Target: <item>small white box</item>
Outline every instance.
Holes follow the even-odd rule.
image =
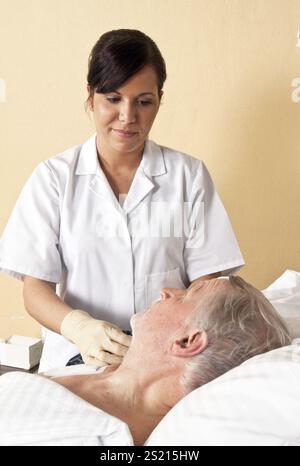
[[[27,337],[23,336],[13,335],[4,342],[0,342],[0,364],[3,365],[29,370],[30,369],[38,364],[41,356],[42,350],[42,340],[37,338]]]

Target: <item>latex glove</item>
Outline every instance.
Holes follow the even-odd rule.
[[[117,326],[108,322],[95,319],[86,312],[81,310],[73,310],[65,316],[62,322],[60,330],[62,335],[69,340],[77,345],[82,356],[83,361],[87,364],[94,364],[101,365],[117,363],[121,363],[129,347],[132,337],[126,334]]]

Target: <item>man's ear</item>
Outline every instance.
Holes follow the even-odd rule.
[[[181,357],[191,357],[201,353],[201,352],[205,350],[208,344],[208,337],[206,331],[197,329],[187,330],[184,335],[181,336],[174,341],[172,345],[171,352],[174,356]]]

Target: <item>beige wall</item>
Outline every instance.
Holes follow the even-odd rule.
[[[7,103],[0,103],[0,231],[2,231],[22,186],[38,162],[85,140],[95,130],[84,111],[87,60],[90,49],[103,32],[119,28],[137,28],[150,35],[158,44],[166,60],[168,73],[164,101],[150,135],[156,142],[187,152],[205,161],[227,208],[247,263],[241,275],[259,287],[265,287],[286,269],[300,270],[300,182],[300,104],[292,101],[292,80],[300,76],[300,50],[295,47],[297,24],[300,19],[300,0],[21,0],[0,0],[0,78],[5,80],[7,87]],[[22,288],[20,283],[1,274],[0,279],[0,336],[16,333],[39,335],[39,326],[25,314],[22,302]]]

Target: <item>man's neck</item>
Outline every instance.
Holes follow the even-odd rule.
[[[95,384],[91,391],[99,395],[98,402],[104,404],[102,409],[111,414],[121,419],[128,425],[133,437],[135,445],[143,445],[146,440],[155,427],[167,413],[179,400],[183,395],[178,393],[178,389],[174,390],[169,387],[179,387],[178,376],[167,374],[162,370],[149,373],[145,376],[134,371],[127,367],[120,366],[117,370],[107,375],[107,378],[103,378],[98,381],[95,380]],[[105,395],[104,400],[101,395],[104,393]]]
[[[177,401],[182,398],[183,394],[178,387],[180,386],[178,377],[173,374],[167,374],[162,370],[149,373],[145,376],[122,365],[114,369],[111,365],[107,372],[85,376],[65,377],[64,381],[57,379],[57,383],[62,383],[64,386],[90,403],[125,422],[128,426],[133,437],[135,445],[142,445],[156,426],[160,421]],[[80,382],[77,377],[81,377]]]

